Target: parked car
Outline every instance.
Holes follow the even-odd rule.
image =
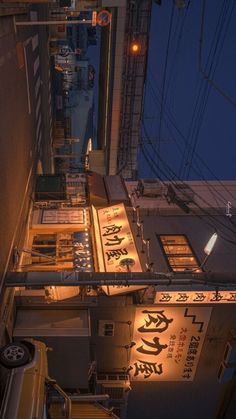
[[[11,370],[9,374],[1,406],[0,415],[1,419],[71,419],[71,402],[69,398],[59,386],[48,375],[47,351],[48,349],[43,342],[31,339],[25,339],[18,342],[13,342],[0,349],[0,363],[6,368]]]

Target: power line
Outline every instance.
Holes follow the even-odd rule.
[[[217,38],[216,38],[214,51],[212,59],[210,66],[209,74],[212,74],[213,77],[217,68],[220,56],[226,36],[232,14],[233,8],[231,10],[230,14],[227,19],[227,15],[229,8],[229,4],[227,9],[226,7],[223,14],[221,17],[221,23],[219,27]],[[209,96],[210,92],[210,85],[204,87],[204,94],[203,92],[204,97],[203,102],[202,109],[200,109],[199,122],[195,124],[196,130],[195,139],[193,136],[193,143],[192,148],[189,152],[187,159],[188,159],[188,164],[186,167],[187,171],[186,173],[186,177],[188,180],[192,164],[192,163],[197,144],[199,140],[199,133],[201,126],[205,110]],[[213,61],[216,56],[215,63]],[[221,45],[219,44],[221,40]]]
[[[203,159],[200,155],[200,154],[196,152],[196,156],[199,161],[204,167],[207,171],[208,170],[211,175],[222,187],[229,195],[231,198],[236,199],[236,198],[232,193],[225,185],[215,174],[212,170]],[[183,133],[182,132],[178,127],[174,117],[171,112],[168,108],[167,104],[165,104],[164,113],[165,116],[177,132],[181,139],[185,145],[187,144],[187,140]],[[149,84],[151,93],[153,98],[159,107],[159,103],[158,98],[155,92],[152,84],[150,80],[146,80]],[[169,126],[167,124],[167,128],[170,132],[172,136],[172,139],[175,143],[181,155],[183,154],[183,152],[179,143],[175,138]],[[195,165],[199,166],[197,171],[193,165],[193,170],[194,170],[196,174],[202,178],[207,185],[208,183],[200,169],[199,165],[195,160]],[[210,186],[211,189],[215,189],[214,186]],[[217,194],[220,195],[219,191],[216,191]],[[147,119],[144,116],[143,120]],[[156,86],[157,91],[158,91],[158,87]],[[181,179],[180,175],[178,179]],[[225,198],[221,196],[223,200]],[[150,69],[150,73],[151,75],[151,71]]]
[[[167,71],[167,67],[169,54],[170,44],[171,35],[173,23],[174,9],[174,1],[172,4],[170,20],[169,26],[167,43],[166,50],[164,66],[164,70],[161,93],[160,115],[160,119],[158,135],[157,148],[159,152],[160,149],[161,138],[162,128],[163,110],[164,100],[165,88]]]
[[[185,158],[186,164],[182,166],[183,170],[183,177],[189,178],[190,171],[195,150],[196,150],[197,143],[199,140],[199,134],[200,130],[203,120],[207,103],[209,97],[210,89],[209,85],[205,84],[203,80],[200,80],[200,85],[192,116],[192,119],[190,124],[188,138],[190,138],[190,142],[186,148],[186,156]],[[208,55],[206,67],[210,65],[209,74],[214,74],[216,70],[219,58],[218,46],[219,46],[221,35],[224,25],[228,10],[225,1],[222,6],[211,45],[210,51]],[[218,52],[218,56],[215,65],[213,70],[214,60]],[[222,45],[220,50],[222,50]]]
[[[204,216],[199,214],[192,208],[191,209],[191,213],[201,220],[215,231],[216,231],[219,236],[225,241],[231,244],[236,245],[236,242],[234,241],[230,238],[225,236],[225,232],[223,232],[216,226],[215,221],[217,221],[217,219],[210,214],[201,207],[199,205],[198,207],[204,214]],[[144,145],[140,144],[144,156],[146,160],[150,164],[149,158],[144,150],[143,146]],[[178,185],[168,178],[169,182],[176,186],[178,186]],[[152,165],[152,169],[155,174],[155,165]],[[164,175],[166,178],[166,173],[164,173],[161,169],[161,171]],[[209,216],[206,220],[205,216]],[[213,221],[210,220],[214,219],[213,220]]]
[[[219,229],[219,227],[216,227],[215,221],[216,222],[223,227],[228,230],[235,235],[236,231],[231,228],[224,223],[219,220],[211,215],[208,211],[203,208],[198,204],[197,205],[196,201],[192,202],[206,215],[210,218],[214,220],[214,224],[213,225],[215,229]],[[178,187],[178,184],[174,183],[173,181],[176,177],[176,175],[170,167],[163,160],[159,154],[159,158],[163,163],[164,167],[166,168],[167,172],[163,171],[159,166],[159,172],[163,174],[165,179],[166,178],[172,183],[176,186]],[[148,156],[146,151],[145,151],[142,143],[142,141],[140,145],[141,145],[143,153],[148,163],[152,162],[151,165],[153,171],[157,176],[157,173],[155,167],[155,163],[151,155]],[[196,196],[200,198],[202,202],[206,203],[209,207],[209,202],[208,202],[204,199],[199,194],[195,193]],[[231,243],[236,245],[236,244],[233,240],[228,237],[227,238],[222,236],[222,234],[221,234],[222,238],[227,241]],[[222,216],[222,214],[218,212],[217,216]],[[195,213],[193,209],[191,207],[191,212]],[[178,182],[183,184],[185,184],[182,182]],[[194,214],[198,216],[200,215],[198,214]],[[169,173],[170,175],[171,173],[171,179],[170,177]],[[225,234],[225,232],[222,233]]]
[[[213,86],[217,92],[233,106],[236,107],[236,101],[233,99],[226,93],[224,91],[213,79],[209,77],[210,75],[205,72],[202,65],[202,55],[203,35],[204,24],[205,10],[205,0],[203,0],[202,13],[201,31],[200,35],[199,44],[199,70],[201,73],[204,79],[205,80]],[[235,5],[235,2],[233,2],[230,17],[231,18]]]

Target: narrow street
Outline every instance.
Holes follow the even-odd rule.
[[[0,275],[3,280],[7,267],[12,266],[12,251],[14,247],[19,245],[21,238],[26,227],[26,222],[34,176],[37,170],[49,172],[51,168],[46,163],[45,153],[50,154],[50,137],[52,128],[50,88],[50,67],[48,51],[48,32],[46,27],[14,27],[14,16],[1,16],[0,35],[0,75],[1,79],[0,92],[0,106],[1,120],[0,143],[1,174],[0,183],[2,194],[0,205],[1,216],[0,225],[2,243],[0,257]],[[26,15],[17,15],[15,20],[36,20],[43,17],[47,12],[47,5],[38,5]],[[43,155],[42,148],[43,142],[48,144]],[[42,111],[47,108],[47,112]]]
[[[1,119],[0,142],[0,162],[1,172],[0,183],[1,191],[0,210],[1,214],[0,223],[1,241],[0,264],[0,275],[1,303],[0,316],[1,320],[0,333],[1,346],[7,343],[11,337],[11,328],[14,316],[12,310],[13,294],[11,290],[4,291],[4,278],[7,270],[12,268],[14,261],[14,249],[22,244],[27,226],[27,218],[31,202],[31,197],[36,172],[51,172],[50,159],[50,149],[52,130],[51,103],[51,81],[50,62],[48,48],[48,29],[44,27],[24,27],[16,28],[13,20],[34,20],[45,17],[48,12],[47,5],[34,5],[29,8],[26,14],[0,16],[0,109]],[[2,395],[7,375],[6,369],[0,367],[0,399]]]

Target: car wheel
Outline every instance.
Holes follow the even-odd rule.
[[[26,364],[30,359],[30,353],[28,349],[24,344],[17,342],[15,343],[11,343],[7,345],[0,349],[0,363],[7,368],[13,368],[22,366]]]

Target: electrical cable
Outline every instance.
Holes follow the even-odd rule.
[[[224,32],[222,36],[221,34],[221,45],[217,52],[217,48],[220,42],[220,34],[218,34],[217,42],[216,43],[215,48],[215,52],[214,56],[216,56],[215,63],[213,61],[214,57],[213,57],[209,72],[213,77],[215,73],[219,62],[220,54],[223,48],[224,42],[226,37],[233,11],[234,5],[233,6],[227,19],[227,15],[228,9],[226,10],[225,15],[226,15],[223,22],[222,23],[222,27],[221,31],[223,32],[223,28]],[[210,87],[208,84],[208,89],[205,89],[204,102],[203,107],[201,111],[202,116],[197,128],[196,129],[195,140],[194,138],[192,149],[189,154],[190,158],[189,159],[187,171],[186,176],[187,180],[189,177],[190,171],[192,164],[194,153],[196,149],[197,143],[199,139],[199,133],[206,107],[210,92]],[[214,67],[213,69],[213,65],[214,63]],[[223,27],[224,24],[224,28]]]
[[[203,159],[200,155],[200,154],[196,152],[196,156],[205,169],[208,170],[211,175],[234,200],[236,200],[236,198],[232,193],[226,186],[215,174]],[[165,106],[164,112],[166,117],[171,124],[177,132],[181,139],[185,145],[187,144],[187,140],[183,133],[182,133],[178,127],[173,115],[166,105]],[[149,91],[151,92],[152,96],[155,101],[156,105],[159,106],[158,98],[150,81],[151,80],[147,80],[148,83],[150,87]],[[169,126],[167,124],[167,127],[170,132],[172,136],[172,139],[175,143],[181,155],[183,153],[180,145],[173,134]],[[198,172],[194,167],[193,169],[198,176],[200,175],[204,180],[206,184],[208,183],[206,179],[204,177],[199,167],[199,166],[195,160],[195,163],[198,167]],[[219,195],[219,191],[215,192]],[[143,120],[147,119],[144,116]],[[214,189],[213,185],[210,187]],[[224,199],[223,195],[221,197]]]
[[[217,227],[216,226],[215,221],[217,221],[217,219],[205,211],[200,207],[199,207],[201,211],[205,213],[204,215],[201,215],[196,212],[192,207],[191,209],[191,213],[201,220],[207,225],[211,227],[223,240],[231,244],[236,245],[236,242],[234,241],[230,238],[225,236],[225,232],[223,232]],[[150,164],[149,157],[148,158],[145,151],[144,150],[143,145],[144,144],[140,143],[141,148],[144,156],[148,164]],[[153,161],[152,169],[155,174],[155,164]],[[170,180],[169,178],[170,183],[174,183]],[[212,218],[214,221],[213,223],[211,220]],[[207,218],[207,220],[205,216],[209,217]],[[175,184],[174,184],[175,186],[177,185]]]
[[[171,35],[173,24],[174,8],[174,1],[172,4],[170,19],[169,27],[168,32],[168,36],[166,48],[165,59],[164,65],[163,76],[161,94],[161,98],[160,115],[160,119],[158,135],[158,140],[156,146],[157,146],[157,150],[160,151],[161,138],[162,130],[163,102],[164,102],[165,86],[166,82],[167,68],[169,55],[170,43]]]
[[[199,80],[201,85],[199,89],[193,112],[188,135],[187,138],[190,138],[189,144],[186,150],[186,156],[185,160],[186,162],[183,168],[184,171],[182,177],[189,178],[190,171],[193,157],[197,144],[199,140],[199,134],[205,113],[205,111],[210,91],[210,87],[207,83],[206,85],[203,80]],[[208,57],[206,66],[210,65],[209,74],[213,73],[214,74],[216,70],[219,58],[219,52],[218,54],[218,58],[213,71],[214,60],[216,55],[218,51],[218,47],[223,29],[228,10],[226,7],[226,2],[224,2],[222,6],[222,10],[217,23],[215,32]]]
[[[160,155],[159,157],[160,161],[162,161],[165,166],[168,172],[169,173],[162,171],[159,166],[159,170],[168,180],[174,184],[177,188],[179,183],[180,184],[186,185],[182,182],[178,182],[178,184],[177,184],[170,180],[170,179],[174,179],[177,177],[175,173],[173,171],[161,157]],[[235,231],[224,223],[223,223],[219,220],[212,216],[208,211],[204,209],[198,204],[194,201],[193,202],[203,213],[209,217],[214,219],[218,224],[227,229],[232,233],[235,235],[236,231]],[[155,161],[154,161],[152,156],[149,156],[149,161],[151,160],[153,164],[152,166],[152,170],[153,170],[155,174],[157,174],[155,168]],[[201,199],[202,202],[206,203],[207,206],[209,206],[209,202],[208,202],[204,199],[199,194],[195,193],[196,196]],[[222,217],[222,213],[218,213],[217,215]],[[236,242],[231,241],[235,244],[236,244]],[[146,156],[146,161],[147,159],[147,154]],[[142,142],[141,145],[142,147]],[[192,207],[191,210],[192,212]],[[232,239],[227,239],[230,240]]]
[[[234,107],[236,107],[236,101],[229,96],[228,94],[223,91],[219,85],[215,83],[213,79],[209,77],[210,75],[205,72],[202,65],[202,61],[201,57],[202,57],[201,51],[202,53],[203,36],[204,22],[205,4],[205,0],[203,0],[202,14],[201,33],[200,40],[199,45],[200,43],[199,50],[199,70],[201,73],[204,79],[205,80],[212,85],[219,94],[225,99]],[[235,6],[235,1],[232,6],[232,13]]]

